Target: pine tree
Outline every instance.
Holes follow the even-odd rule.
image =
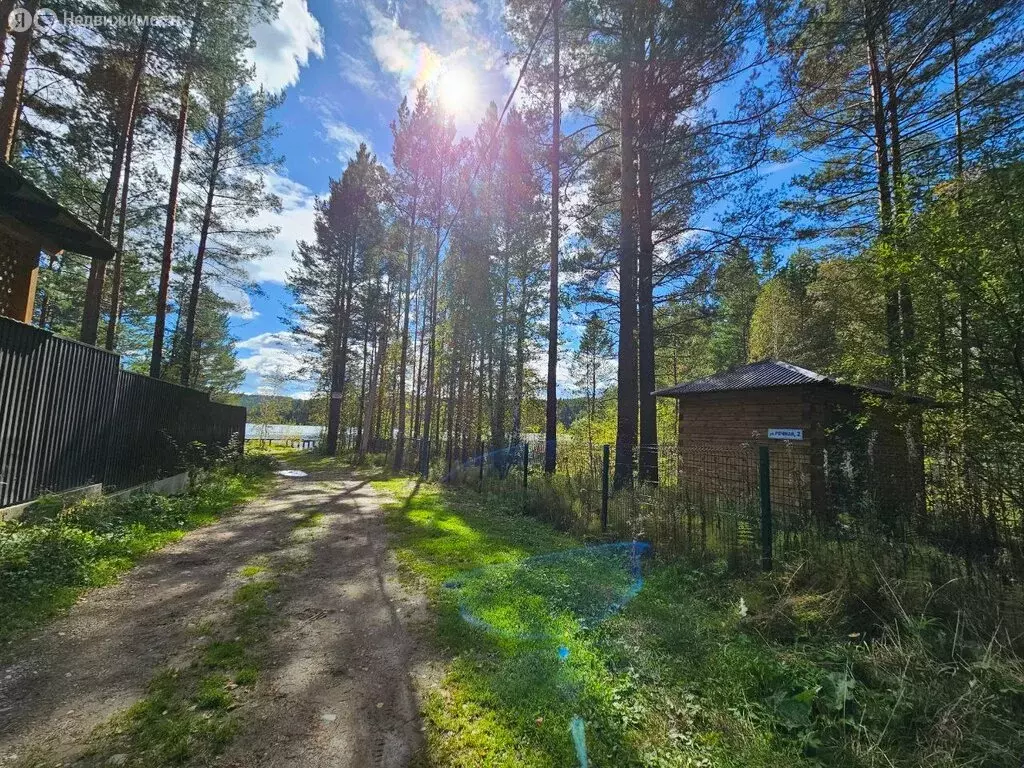
[[[387,173],[362,144],[355,157],[349,163],[340,181],[332,181],[328,199],[318,202],[314,241],[300,243],[295,266],[288,274],[288,284],[296,299],[297,307],[292,321],[294,330],[309,338],[317,349],[318,357],[314,362],[314,369],[330,397],[325,448],[332,455],[337,452],[342,426],[342,411],[349,371],[350,341],[355,339],[359,312],[365,310],[365,305],[360,306],[369,276],[375,273],[380,249],[385,242],[382,204],[386,195]]]
[[[277,127],[267,123],[268,115],[282,100],[261,90],[255,92],[231,78],[213,86],[209,124],[199,133],[201,145],[189,177],[205,196],[198,225],[199,237],[192,272],[190,293],[184,309],[185,323],[179,351],[181,383],[189,381],[196,314],[203,283],[205,262],[209,257],[218,271],[217,277],[221,282],[244,286],[248,281],[244,266],[268,254],[270,239],[277,233],[274,229],[247,226],[244,222],[253,220],[265,211],[280,211],[280,199],[265,190],[264,175],[280,163],[280,159],[271,154],[268,144],[277,133]]]

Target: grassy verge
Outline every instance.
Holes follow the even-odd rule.
[[[262,493],[270,482],[271,461],[265,456],[248,457],[230,468],[217,468],[185,495],[174,497],[151,494],[136,494],[125,497],[102,497],[65,504],[57,497],[44,498],[21,520],[0,523],[0,642],[8,642],[20,632],[40,624],[74,603],[84,590],[110,583],[147,553],[180,539],[188,531],[215,521],[222,513]]]
[[[795,765],[1018,766],[1024,745],[1024,667],[1009,648],[1014,638],[973,638],[968,630],[902,612],[894,589],[880,596],[896,619],[869,639],[850,622],[864,606],[851,611],[840,591],[815,589],[815,581],[797,568],[770,577],[729,575],[713,566],[697,570],[679,562],[652,566],[642,591],[624,610],[591,629],[571,628],[556,641],[567,646],[566,662],[545,642],[508,639],[466,624],[447,582],[466,570],[581,545],[520,513],[515,500],[397,479],[375,484],[396,496],[386,518],[404,575],[427,589],[438,615],[436,641],[449,660],[444,681],[426,704],[427,750],[422,762],[432,766],[570,766],[579,764],[569,725],[577,715],[585,724],[588,757],[592,766],[791,766]]]

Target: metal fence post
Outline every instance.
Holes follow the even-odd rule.
[[[769,448],[762,445],[759,449],[759,480],[760,502],[760,523],[762,559],[762,570],[771,572],[773,565],[773,524],[771,506],[770,471]]]
[[[523,449],[523,470],[524,474],[523,479],[523,486],[524,490],[528,488],[529,461],[529,445],[524,442]]]
[[[601,527],[602,533],[607,532],[608,526],[609,475],[610,459],[610,445],[603,445],[602,456],[602,490],[601,513]]]

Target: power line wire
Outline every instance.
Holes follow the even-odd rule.
[[[439,263],[441,253],[448,239],[451,229],[454,225],[471,191],[473,183],[485,158],[489,157],[502,125],[503,120],[525,75],[528,66],[547,24],[551,17],[556,0],[552,0],[550,4],[520,69],[517,79],[499,115],[485,152],[478,160],[469,179],[464,193],[459,202],[451,219],[445,229],[444,236],[439,242],[435,259]]]

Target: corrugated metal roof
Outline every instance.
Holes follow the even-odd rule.
[[[731,368],[713,375],[653,392],[657,396],[680,397],[704,393],[752,390],[801,385],[831,385],[887,397],[896,397],[906,402],[935,406],[939,405],[933,400],[917,395],[897,391],[886,385],[846,383],[784,361],[770,359]]]
[[[675,396],[711,392],[746,390],[823,383],[839,383],[831,378],[786,362],[777,360],[765,360],[729,369],[713,375],[657,391],[655,394],[661,396]]]

